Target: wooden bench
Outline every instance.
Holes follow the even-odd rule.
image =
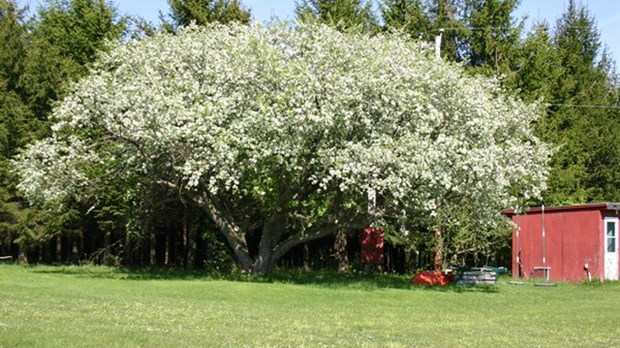
[[[468,267],[462,268],[458,270],[459,276],[458,283],[463,284],[495,284],[498,282],[500,274],[506,274],[508,270],[504,267],[496,267],[486,265],[482,267]]]
[[[496,284],[497,280],[497,273],[493,271],[481,269],[482,270],[474,270],[466,271],[462,272],[459,282],[463,284],[471,285],[482,284]]]

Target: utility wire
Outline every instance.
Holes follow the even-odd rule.
[[[435,29],[431,29],[425,32],[437,32],[441,30],[462,30],[466,29],[474,31],[495,30],[499,31],[502,30],[511,30],[519,28],[517,27],[475,27],[464,26],[460,27],[447,27]],[[570,26],[568,27],[564,27],[562,28],[573,29],[587,29],[591,27],[583,26]]]
[[[551,103],[547,103],[543,105],[550,106],[563,106],[567,107],[584,108],[592,108],[611,109],[620,109],[620,105],[593,105],[573,104],[561,104]]]
[[[548,107],[551,106],[567,107],[580,108],[586,108],[609,109],[620,109],[620,105],[593,105],[575,104],[553,103],[545,103],[544,105]],[[433,29],[425,32],[443,32],[447,30],[461,30],[465,29],[474,30],[487,30],[491,29],[496,30],[506,30],[515,29],[515,27],[470,27],[465,26],[461,27],[452,27]],[[572,26],[570,27],[566,27],[564,28],[577,29],[585,29],[590,28],[585,26]]]

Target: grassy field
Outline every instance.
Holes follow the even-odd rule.
[[[342,346],[363,347],[620,347],[620,283],[560,284],[556,287],[515,286],[501,282],[496,286],[428,288],[409,285],[404,277],[384,276],[373,278],[359,276],[340,277],[328,274],[279,274],[267,279],[256,279],[240,276],[235,279],[214,279],[200,274],[169,271],[129,271],[100,267],[23,267],[0,264],[0,347],[206,347],[222,346],[241,347],[285,346],[298,347]]]

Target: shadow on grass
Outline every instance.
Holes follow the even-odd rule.
[[[258,276],[236,272],[228,274],[212,273],[196,270],[185,270],[170,268],[119,268],[100,266],[34,266],[29,268],[32,273],[55,274],[104,279],[131,280],[139,281],[162,280],[215,280],[239,282],[285,284],[313,286],[334,289],[356,289],[370,291],[382,289],[398,289],[420,291],[451,292],[456,293],[499,293],[499,288],[494,285],[485,285],[469,286],[454,284],[446,286],[424,286],[412,284],[410,276],[390,274],[369,274],[353,272],[347,273],[339,273],[328,271],[313,271],[309,272],[293,270],[278,270],[267,276]]]
[[[496,293],[499,289],[495,286],[466,286],[454,284],[446,286],[426,286],[416,285],[411,283],[411,276],[407,276],[391,274],[378,274],[370,275],[362,273],[310,272],[286,271],[277,271],[266,278],[271,282],[276,283],[285,283],[299,285],[309,285],[329,288],[340,289],[344,288],[370,290],[369,291],[381,289],[401,289],[427,291],[448,292],[464,293],[469,292]]]

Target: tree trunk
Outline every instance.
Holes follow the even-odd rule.
[[[78,241],[74,241],[76,240],[72,241],[70,261],[73,264],[77,264],[79,260],[79,254],[77,245]]]
[[[216,225],[220,231],[224,236],[232,249],[244,272],[252,272],[255,264],[250,256],[247,244],[243,235],[243,233],[237,225],[222,213],[215,201],[206,193],[196,201],[205,211]]]
[[[82,251],[84,248],[84,231],[80,230],[79,230],[72,239],[71,246],[71,259],[72,259],[74,263],[79,263],[82,261],[81,254],[82,256]]]
[[[57,263],[61,263],[62,261],[62,237],[60,234],[56,236],[56,245],[55,243],[56,261]]]
[[[134,257],[134,252],[132,252],[133,242],[131,237],[131,233],[129,233],[127,225],[125,232],[124,256],[124,264],[127,265],[131,265],[135,264]]]
[[[434,267],[435,271],[441,271],[443,268],[443,238],[441,229],[438,226],[435,230],[434,235],[435,246],[434,253]]]
[[[405,256],[405,265],[404,272],[406,273],[410,273],[412,268],[411,265],[411,250],[407,249],[406,248],[404,258]]]
[[[155,233],[151,230],[150,237],[150,243],[149,262],[150,266],[154,266],[155,265],[157,260],[156,255],[157,242]]]
[[[27,251],[25,245],[26,244],[19,244],[18,247],[19,248],[18,253],[18,263],[21,265],[26,265],[28,264],[28,260]]]
[[[112,232],[108,229],[104,234],[104,245],[103,260],[103,264],[108,266],[112,265],[112,252],[111,248],[112,240]]]
[[[243,271],[256,273],[260,275],[265,275],[272,271],[276,262],[293,247],[325,236],[332,235],[342,228],[352,228],[361,227],[362,225],[347,224],[343,221],[353,221],[352,219],[343,217],[336,213],[321,224],[316,224],[311,231],[304,233],[296,233],[282,240],[286,227],[288,212],[284,208],[288,202],[285,197],[281,199],[281,208],[276,208],[272,215],[266,221],[263,229],[257,257],[252,261],[243,232],[231,215],[226,213],[227,209],[223,204],[210,195],[206,189],[203,195],[196,199],[196,203],[204,209],[227,240],[241,266]],[[335,198],[334,205],[339,207],[342,203],[343,194],[339,191]]]
[[[254,273],[261,275],[265,275],[271,272],[273,267],[273,248],[282,232],[280,229],[284,227],[279,215],[277,213],[268,218],[264,225],[259,246],[258,254],[254,264]]]
[[[189,235],[188,226],[186,213],[183,214],[182,223],[181,236],[182,240],[183,250],[183,263],[185,268],[188,269],[189,246],[189,241],[188,243]]]
[[[197,242],[197,229],[193,226],[188,226],[186,218],[184,218],[184,233],[186,236],[186,242],[185,240],[187,252],[186,265],[186,269],[194,269],[196,264]]]
[[[50,263],[52,262],[51,253],[51,246],[46,242],[38,246],[38,262],[41,263],[45,262],[46,263]]]
[[[258,275],[263,276],[268,274],[272,272],[273,268],[273,264],[271,256],[271,255],[270,251],[268,254],[260,255],[260,252],[256,260],[253,268],[253,272]]]
[[[338,262],[338,272],[342,273],[349,271],[349,262],[347,248],[348,243],[346,230],[340,229],[337,233],[335,238],[334,245],[335,256]]]
[[[164,253],[164,265],[167,266],[169,265],[170,249],[170,237],[169,233],[167,233],[165,238]]]
[[[303,269],[305,272],[309,272],[311,270],[309,256],[309,248],[307,243],[304,243],[303,246],[303,256],[302,254],[303,260]]]

